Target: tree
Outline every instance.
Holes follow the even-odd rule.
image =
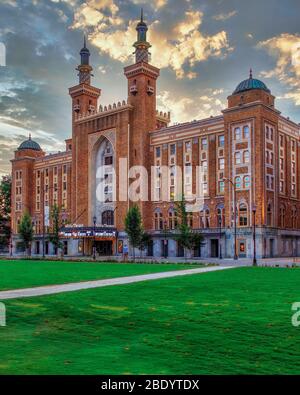
[[[185,255],[186,249],[191,250],[197,247],[203,241],[203,237],[201,234],[194,232],[188,223],[188,217],[189,213],[187,212],[185,196],[183,194],[181,199],[175,203],[175,208],[176,214],[178,218],[178,222],[177,227],[178,233],[174,236],[184,249],[184,257]]]
[[[33,239],[33,226],[32,219],[29,213],[26,211],[21,219],[21,221],[18,228],[18,232],[23,240],[23,242],[28,256],[31,252],[31,243]]]
[[[58,254],[58,252],[63,246],[63,244],[60,239],[59,232],[62,225],[61,220],[61,210],[59,206],[55,203],[52,207],[51,211],[50,216],[52,220],[52,232],[49,238],[51,243],[53,244],[57,251]]]
[[[137,248],[140,246],[141,242],[144,232],[142,224],[141,215],[139,207],[135,205],[128,209],[128,211],[125,220],[125,229],[128,235],[129,241],[131,245],[133,248],[133,258],[135,261],[135,248]]]
[[[150,242],[151,238],[151,237],[147,232],[143,231],[138,247],[142,253],[146,249]]]
[[[9,244],[11,233],[11,176],[3,176],[0,185],[0,248],[5,249]]]

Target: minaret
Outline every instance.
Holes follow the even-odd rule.
[[[141,12],[141,18],[136,27],[137,33],[137,40],[134,44],[135,52],[135,63],[124,68],[124,73],[128,81],[128,102],[132,107],[129,138],[131,147],[129,159],[129,167],[136,166],[143,166],[147,169],[149,175],[151,168],[151,160],[149,151],[150,143],[149,132],[156,129],[156,81],[159,76],[160,70],[149,63],[149,49],[151,46],[147,39],[147,34],[148,28],[144,20],[143,12]],[[143,213],[147,206],[147,201],[140,204],[141,213]],[[151,227],[151,224],[143,223],[147,227]],[[148,188],[149,193],[148,198],[150,201],[150,188]]]
[[[143,13],[143,9],[141,9],[141,18],[136,28],[137,34],[137,40],[134,44],[135,50],[136,48],[135,53],[136,63],[143,62],[148,63],[149,61],[149,49],[151,46],[149,42],[147,42],[147,34],[148,28],[145,22],[144,23]]]
[[[81,59],[81,63],[78,67],[77,69],[79,72],[78,77],[79,75],[79,84],[83,84],[82,83],[90,85],[91,81],[91,77],[93,76],[91,73],[93,69],[90,65],[89,63],[90,53],[89,49],[86,46],[86,37],[84,34],[84,45],[80,52]]]
[[[73,118],[73,122],[76,115],[77,114],[87,115],[93,113],[97,108],[97,101],[101,94],[101,90],[92,86],[91,83],[92,72],[93,68],[90,64],[90,52],[86,44],[86,38],[84,35],[84,43],[83,47],[80,52],[81,61],[80,64],[76,69],[79,73],[79,84],[69,89],[69,93],[72,98]]]

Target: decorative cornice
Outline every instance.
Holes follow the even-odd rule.
[[[153,66],[148,63],[142,62],[131,65],[124,68],[124,73],[127,78],[135,76],[139,74],[144,74],[157,79],[160,74],[160,70],[157,68]]]

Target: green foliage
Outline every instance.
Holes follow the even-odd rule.
[[[26,211],[21,219],[21,221],[18,228],[18,231],[24,243],[25,249],[29,250],[31,243],[33,239],[33,226],[32,219],[29,213]]]
[[[146,232],[144,231],[141,236],[138,248],[139,248],[141,252],[142,251],[146,250],[146,249],[149,244],[151,240],[151,236]]]
[[[127,232],[131,246],[133,247],[133,256],[135,256],[135,253],[134,249],[139,247],[144,234],[142,223],[141,215],[139,207],[137,205],[133,205],[135,206],[130,207],[125,218],[125,231]]]
[[[176,240],[180,243],[183,248],[188,250],[192,250],[198,246],[199,244],[203,242],[203,237],[201,234],[194,232],[188,223],[188,219],[189,213],[187,212],[185,196],[183,194],[182,197],[179,201],[175,202],[175,208],[176,214],[178,218],[177,230],[178,232],[175,236]]]
[[[62,248],[63,244],[60,239],[59,234],[60,229],[62,225],[61,218],[61,208],[56,204],[55,203],[52,207],[51,211],[50,216],[52,220],[52,232],[49,237],[49,238],[51,242],[57,250],[61,248]]]
[[[11,210],[11,176],[3,176],[0,185],[0,247],[7,247],[9,243],[11,232],[10,214]]]

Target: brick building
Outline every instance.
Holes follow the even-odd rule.
[[[234,212],[236,207],[236,252],[239,257],[252,257],[253,251],[254,207],[256,221],[257,257],[298,255],[300,251],[300,211],[299,125],[282,116],[275,106],[275,98],[265,84],[252,76],[240,83],[228,100],[228,107],[217,117],[170,126],[170,114],[156,111],[158,69],[149,63],[149,49],[151,45],[147,41],[147,26],[142,17],[137,26],[138,39],[135,45],[135,63],[123,69],[128,82],[128,97],[126,101],[103,107],[101,103],[101,90],[91,84],[92,70],[89,51],[85,42],[80,54],[82,63],[78,66],[79,84],[69,89],[72,105],[72,138],[66,140],[66,151],[49,156],[30,138],[19,146],[12,161],[13,188],[12,193],[12,220],[14,253],[22,250],[17,232],[18,224],[25,210],[29,211],[33,219],[35,230],[33,254],[54,254],[54,250],[46,235],[52,230],[49,213],[54,202],[62,207],[62,221],[66,225],[60,230],[66,255],[92,255],[94,242],[100,255],[121,254],[123,248],[128,242],[124,229],[124,218],[131,203],[127,192],[141,173],[136,166],[143,166],[151,176],[138,189],[146,188],[146,198],[138,202],[142,215],[144,227],[153,237],[146,253],[151,256],[183,256],[183,251],[174,238],[177,219],[174,207],[174,200],[182,188],[188,201],[198,201],[197,209],[190,213],[190,227],[204,235],[204,243],[190,254],[196,256],[215,257],[222,253],[222,257],[234,257]],[[168,169],[167,177],[162,176],[162,168]]]

